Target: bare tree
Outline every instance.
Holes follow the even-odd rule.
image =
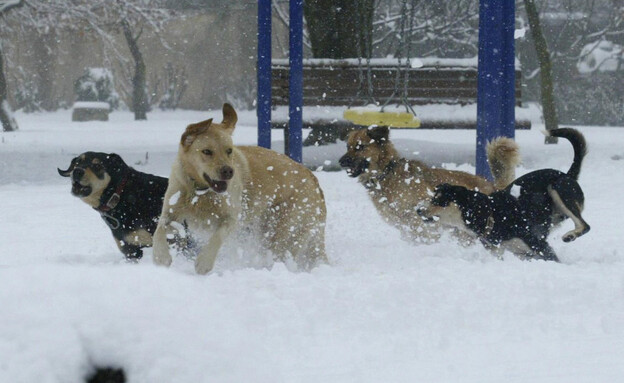
[[[540,67],[540,79],[541,97],[544,119],[546,130],[558,129],[558,123],[557,112],[555,104],[554,85],[552,75],[552,65],[548,46],[541,27],[539,17],[539,13],[535,5],[534,0],[524,0],[527,16],[534,42],[535,49],[537,54]],[[548,136],[545,140],[546,143],[556,143],[558,138]]]
[[[132,108],[136,120],[145,120],[150,106],[147,93],[146,74],[146,64],[140,48],[139,40],[145,29],[149,29],[154,33],[159,36],[165,24],[172,17],[173,13],[162,6],[163,2],[159,0],[116,0],[110,7],[106,18],[111,21],[109,25],[112,30],[121,30],[125,39],[134,63],[134,72],[132,76]],[[162,37],[160,40],[164,47],[168,47],[166,42]]]
[[[471,57],[477,54],[479,8],[476,0],[429,1],[425,0],[378,0],[376,7],[373,25],[374,38],[372,42],[376,56],[383,57],[390,55],[401,55],[407,43],[411,46],[410,51],[419,57],[431,56],[448,57]]]
[[[126,55],[119,51],[115,38],[119,32],[125,37],[135,68],[132,78],[133,88],[132,104],[136,119],[145,119],[148,107],[145,76],[146,66],[140,50],[139,40],[144,29],[148,29],[160,37],[160,32],[173,13],[162,7],[160,0],[0,0],[0,18],[3,28],[0,28],[0,108],[0,120],[4,130],[17,130],[17,124],[12,116],[7,100],[8,93],[6,77],[6,68],[3,49],[11,46],[11,34],[20,31],[24,33],[35,33],[48,41],[55,40],[49,37],[61,37],[65,32],[77,31],[89,33],[101,41],[108,62],[112,56],[122,63],[126,62]],[[167,47],[165,40],[160,38],[162,44]]]
[[[14,131],[18,129],[17,123],[12,114],[12,112],[8,103],[8,98],[7,81],[5,73],[4,62],[5,62],[3,49],[4,49],[0,41],[0,122],[2,125],[3,131]],[[0,1],[0,16],[3,20],[12,9],[23,6],[23,0],[8,0],[4,1]]]

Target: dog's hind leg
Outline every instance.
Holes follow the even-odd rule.
[[[583,206],[583,195],[579,186],[575,183],[573,184],[568,181],[563,181],[567,183],[557,182],[547,188],[548,192],[554,203],[558,211],[568,217],[573,221],[575,228],[565,234],[562,238],[564,242],[570,242],[590,231],[590,225],[582,218],[581,213]]]
[[[325,253],[324,228],[314,215],[308,211],[302,210],[287,204],[281,204],[278,212],[272,218],[273,223],[268,230],[265,240],[266,245],[278,261],[285,262],[290,256],[300,270],[308,270],[312,268],[317,264],[323,262],[327,262],[327,258]]]
[[[551,261],[560,262],[556,254],[547,242],[545,238],[539,238],[533,235],[529,234],[521,239],[531,250],[532,254],[532,258],[542,259],[547,261]]]

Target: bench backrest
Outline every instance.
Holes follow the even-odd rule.
[[[320,59],[305,59],[303,67],[303,105],[336,106],[357,106],[370,103],[369,88],[367,77],[370,73],[372,87],[372,95],[377,102],[384,103],[389,97],[393,97],[390,103],[401,103],[405,85],[407,85],[407,101],[413,105],[437,103],[456,104],[467,104],[476,103],[477,95],[477,59],[413,59],[409,67],[405,58],[399,67],[397,59],[372,59],[368,66],[365,60],[349,59],[340,60]],[[287,105],[289,85],[288,60],[278,59],[272,61],[272,101],[274,105]],[[516,63],[515,91],[517,105],[521,104],[521,71]],[[397,71],[400,78],[397,82]]]

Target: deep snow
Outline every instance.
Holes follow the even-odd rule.
[[[327,249],[331,263],[307,273],[290,272],[282,263],[267,267],[248,250],[231,243],[220,253],[215,272],[207,276],[194,275],[191,261],[178,257],[170,269],[152,266],[150,250],[138,265],[124,262],[99,214],[71,195],[68,180],[57,176],[56,167],[65,168],[73,156],[87,150],[115,151],[138,170],[167,176],[185,124],[211,117],[220,118],[220,112],[151,113],[147,122],[133,122],[129,113],[113,112],[109,122],[71,123],[69,112],[17,116],[22,130],[0,136],[0,382],[78,382],[94,365],[124,367],[131,382],[576,382],[613,382],[624,381],[624,255],[620,244],[624,212],[621,204],[624,187],[624,129],[583,127],[590,149],[579,181],[587,194],[585,216],[593,230],[572,244],[564,244],[559,237],[573,225],[569,221],[552,235],[550,241],[563,263],[523,262],[508,255],[500,262],[480,247],[460,248],[448,239],[431,246],[414,246],[400,240],[398,232],[381,221],[362,186],[342,172],[315,172],[325,193],[328,208]],[[455,169],[474,171],[474,131],[392,131],[392,137],[403,154]],[[572,147],[562,139],[561,144],[545,146],[540,131],[536,128],[516,133],[525,162],[518,174],[543,167],[567,169],[572,159]],[[314,167],[334,164],[344,151],[344,142],[332,146],[306,149],[303,158]],[[234,140],[239,144],[255,144],[254,112],[242,112]]]

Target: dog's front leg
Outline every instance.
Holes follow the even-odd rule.
[[[171,230],[170,226],[162,217],[159,222],[153,237],[153,255],[154,263],[158,265],[171,266],[172,258],[169,252],[169,245],[167,239],[167,235]]]
[[[235,220],[231,218],[227,218],[220,222],[216,230],[206,245],[201,248],[195,263],[195,269],[198,274],[205,274],[209,272],[213,269],[219,249],[220,249],[224,241],[234,228],[235,224]]]

